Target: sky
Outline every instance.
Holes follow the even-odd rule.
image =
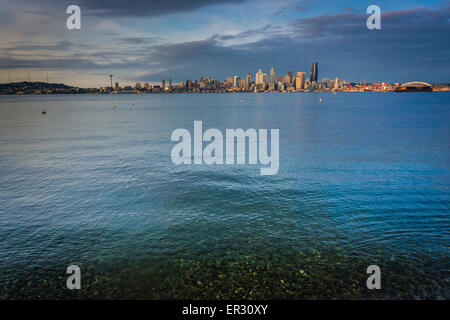
[[[288,71],[309,73],[313,60],[318,62],[319,78],[340,79],[357,82],[363,80],[397,82],[420,81],[433,82],[450,82],[450,1],[384,0],[319,0],[198,0],[194,1],[178,0],[155,1],[151,0],[0,0],[0,82],[28,80],[29,73],[31,81],[45,81],[48,73],[49,81],[82,87],[109,86],[109,74],[122,86],[141,82],[160,83],[162,79],[172,79],[174,83],[206,77],[223,80],[228,76],[254,74],[260,69],[267,73],[273,67],[277,75],[285,75]],[[66,26],[66,8],[73,3],[81,8],[81,30],[68,30]],[[367,7],[374,4],[381,8],[381,30],[370,30],[366,27]]]

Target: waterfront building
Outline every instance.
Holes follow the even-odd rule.
[[[313,62],[313,64],[310,73],[310,82],[317,82],[318,80],[318,66],[317,62]]]
[[[248,73],[246,77],[246,82],[245,86],[247,89],[250,88],[251,82],[252,82],[252,78],[250,73]]]
[[[271,68],[270,71],[270,75],[269,90],[275,90],[276,77],[275,73],[274,68]]]
[[[336,91],[339,87],[339,79],[336,77],[334,84],[334,88]]]
[[[193,86],[192,82],[191,80],[187,80],[186,83],[186,89],[188,90],[192,90]]]
[[[278,81],[277,84],[277,89],[280,90],[284,90],[285,86],[283,82],[282,81]]]
[[[288,72],[289,79],[288,83],[292,83],[293,81],[293,72],[291,71]]]
[[[242,89],[246,87],[246,84],[244,79],[243,78],[239,78],[239,82],[238,85],[239,83],[239,88]]]
[[[295,82],[295,88],[296,90],[300,90],[305,88],[305,73],[303,72],[297,72]]]
[[[255,83],[256,85],[264,83],[263,73],[261,69],[259,69],[257,73],[255,75]]]

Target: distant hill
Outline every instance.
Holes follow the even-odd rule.
[[[41,82],[30,82],[24,81],[26,82],[4,83],[0,83],[0,91],[4,91],[6,89],[11,89],[19,91],[38,90],[49,89],[51,90],[56,89],[60,89],[67,90],[74,89],[74,87],[68,86],[64,84],[51,83]]]
[[[49,94],[82,93],[89,93],[93,91],[92,89],[86,89],[75,87],[70,86],[63,84],[40,82],[31,82],[23,81],[25,82],[5,83],[0,83],[0,94]]]

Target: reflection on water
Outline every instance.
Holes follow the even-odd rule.
[[[449,213],[450,97],[447,93],[375,94],[228,94],[0,96],[0,298],[188,298],[211,299],[234,298],[254,299],[269,298],[449,298]],[[257,165],[174,166],[170,159],[172,131],[177,128],[192,130],[194,120],[202,120],[204,129],[251,128],[280,128],[280,169],[276,176],[261,176]],[[73,293],[65,287],[66,269],[69,264],[79,264],[82,274],[82,290]],[[372,264],[380,265],[382,272],[382,290],[374,292],[366,288],[366,267]]]

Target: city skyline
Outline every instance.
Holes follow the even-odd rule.
[[[105,75],[112,74],[125,85],[133,85],[136,81],[154,83],[171,78],[174,83],[207,76],[220,80],[238,73],[245,83],[248,72],[255,76],[255,70],[263,68],[270,78],[270,67],[283,75],[289,71],[305,72],[304,79],[311,79],[311,61],[320,61],[320,78],[341,78],[356,82],[363,80],[370,82],[405,82],[419,80],[430,82],[448,82],[450,49],[450,3],[438,1],[378,1],[382,11],[382,30],[367,30],[365,23],[368,15],[365,11],[370,2],[348,1],[342,3],[280,0],[282,1],[198,1],[189,5],[184,1],[144,2],[135,0],[125,3],[117,1],[78,1],[82,12],[82,30],[68,31],[65,26],[67,1],[62,1],[56,5],[48,0],[39,1],[19,0],[13,5],[1,0],[0,24],[3,32],[0,36],[0,82],[35,81],[46,81],[47,76],[53,82],[82,87],[95,87],[106,86]]]

